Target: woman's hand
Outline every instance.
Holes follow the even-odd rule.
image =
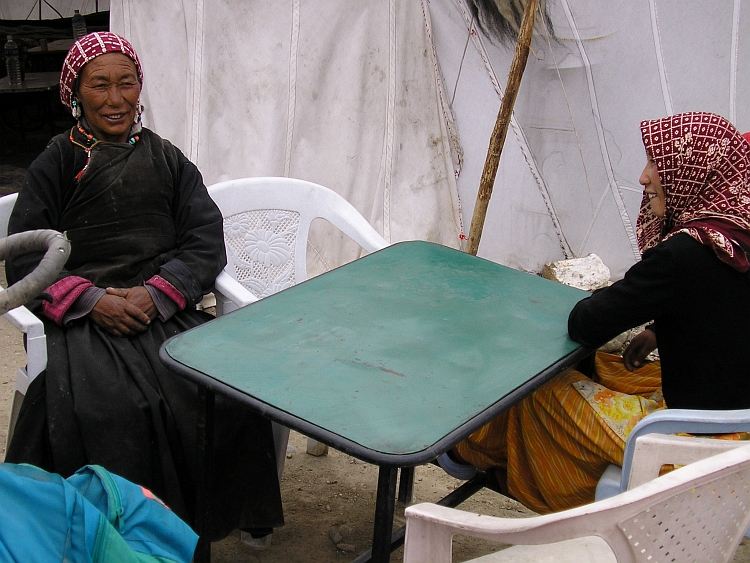
[[[657,340],[654,331],[646,329],[633,338],[623,353],[623,361],[627,370],[632,371],[643,366],[646,358],[651,352],[657,348]]]
[[[158,312],[149,292],[144,286],[136,286],[131,288],[107,288],[107,293],[113,295],[117,295],[124,298],[137,307],[147,315],[151,322],[158,316]]]
[[[152,320],[156,318],[158,313],[148,291],[141,286],[130,288],[107,288],[107,292],[97,303],[94,308],[89,314],[90,318],[99,326],[114,336],[131,336],[145,331]]]

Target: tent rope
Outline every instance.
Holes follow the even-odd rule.
[[[452,109],[453,100],[448,102],[447,95],[433,37],[431,20],[426,0],[421,0],[422,11],[425,25],[425,29],[431,48],[431,55],[439,105],[447,131],[451,158],[453,165],[454,179],[459,177],[463,163],[463,154]],[[464,228],[462,205],[460,195],[454,185],[454,196],[456,208],[456,213],[459,226],[459,247],[461,247],[466,239]]]
[[[292,24],[290,42],[289,74],[288,79],[289,83],[288,92],[287,123],[284,172],[284,176],[289,177],[291,173],[291,166],[294,131],[296,115],[296,91],[297,69],[299,50],[300,16],[300,0],[294,0],[292,10]]]
[[[517,143],[535,181],[551,221],[564,257],[569,258],[573,253],[561,226],[559,219],[552,203],[549,191],[545,181],[540,172],[538,165],[523,131],[515,116],[511,115],[511,124]],[[502,99],[503,91],[487,51],[481,34],[476,32],[474,19],[464,1],[460,1],[459,5],[467,27],[471,41],[483,62],[488,76],[498,97]]]
[[[637,261],[641,258],[633,226],[629,216],[621,193],[615,179],[602,122],[601,114],[595,88],[591,66],[587,53],[568,2],[568,0],[561,0],[561,4],[572,32],[584,65],[592,109],[593,119],[608,180],[609,188],[619,213],[634,256]],[[601,203],[597,208],[595,215],[589,227],[589,233],[601,207]],[[582,243],[581,248],[587,243],[588,233]]]

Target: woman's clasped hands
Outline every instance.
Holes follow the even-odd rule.
[[[143,285],[130,288],[107,288],[106,293],[97,303],[89,315],[95,323],[113,336],[131,336],[145,331],[158,314],[156,307],[147,289]]]

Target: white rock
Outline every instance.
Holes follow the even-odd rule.
[[[608,286],[610,279],[610,271],[596,254],[590,254],[586,257],[555,261],[545,264],[542,274],[544,278],[587,291],[591,291]]]

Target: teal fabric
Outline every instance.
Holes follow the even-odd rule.
[[[408,242],[396,244],[175,337],[165,345],[165,352],[176,361],[273,406],[376,452],[401,455],[421,452],[580,346],[567,337],[568,312],[587,293],[432,243]]]
[[[67,561],[101,563],[190,563],[198,538],[188,526],[146,490],[97,466],[86,466],[67,480],[29,465],[0,464],[0,561],[46,562],[53,561]]]

